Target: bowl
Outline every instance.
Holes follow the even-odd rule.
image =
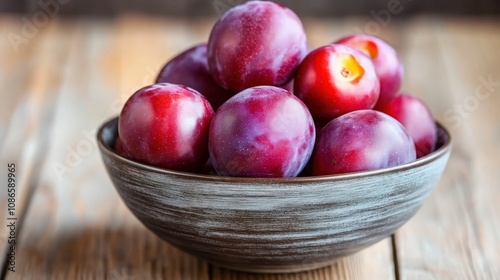
[[[117,191],[131,212],[150,230],[163,240],[184,251],[204,259],[216,265],[241,271],[273,273],[294,272],[318,268],[331,264],[340,258],[357,252],[391,235],[417,212],[440,179],[451,152],[451,138],[446,129],[438,123],[439,141],[436,151],[413,162],[395,167],[373,171],[327,176],[291,178],[245,178],[204,175],[166,170],[132,161],[120,156],[112,149],[117,135],[118,117],[103,124],[97,133],[98,144],[105,167]]]

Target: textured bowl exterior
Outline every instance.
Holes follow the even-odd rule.
[[[99,148],[108,173],[120,195],[134,215],[149,229],[166,241],[185,251],[219,265],[237,270],[257,272],[289,272],[313,269],[327,265],[339,258],[354,253],[387,237],[412,217],[421,206],[441,177],[451,151],[451,140],[447,131],[439,125],[441,143],[437,151],[412,163],[388,169],[342,175],[280,179],[236,178],[201,175],[164,170],[133,162],[119,156],[110,148],[116,137],[117,118],[102,125],[98,133]]]

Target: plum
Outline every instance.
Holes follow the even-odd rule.
[[[395,49],[383,40],[375,36],[359,34],[343,37],[334,43],[341,44],[353,47],[367,54],[373,61],[380,84],[380,97],[375,107],[378,107],[387,102],[398,92],[401,86],[403,75],[403,67],[401,62]]]
[[[205,96],[212,106],[215,111],[227,100],[236,93],[228,90],[227,90],[220,86],[213,78],[209,71],[207,55],[207,48],[206,44],[200,44],[189,49],[178,55],[169,61],[161,70],[157,78],[156,83],[170,83],[184,85],[193,89]]]
[[[208,58],[210,71],[215,80],[225,88],[239,92],[250,87],[264,85],[283,86],[291,80],[299,64],[307,52],[306,35],[302,23],[296,14],[286,7],[267,1],[251,1],[241,5],[237,6],[227,11],[217,22],[212,29],[208,43]]]
[[[140,162],[163,168],[181,171],[201,171],[208,158],[208,131],[214,112],[206,98],[196,91],[185,86],[166,83],[159,83],[140,89],[129,98],[120,114],[119,123],[119,134],[124,149],[131,158]]]
[[[245,177],[295,177],[301,172],[310,158],[315,143],[315,131],[313,119],[307,108],[299,99],[289,92],[281,88],[270,86],[258,86],[242,91],[224,103],[214,115],[209,134],[209,149],[211,162],[219,175]]]
[[[432,114],[423,101],[416,97],[408,94],[399,94],[387,103],[381,106],[380,111],[386,113],[400,122],[406,129],[413,140],[416,148],[417,158],[430,154],[435,148],[437,140],[437,128]]]
[[[313,175],[325,175],[374,170],[404,164],[416,160],[415,145],[403,126],[395,119],[383,113],[373,110],[360,110],[346,114],[331,121],[322,129],[313,154],[311,165]]]
[[[298,96],[309,108],[314,118],[322,122],[327,122],[337,117],[355,110],[372,109],[378,100],[380,87],[372,61],[364,54],[358,50],[348,46],[331,44],[317,49],[312,52],[304,59],[299,68],[295,81],[295,87],[294,94]]]

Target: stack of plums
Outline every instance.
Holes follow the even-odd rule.
[[[114,147],[120,155],[135,161],[170,170],[241,177],[286,177],[326,175],[379,169],[411,162],[432,152],[436,144],[436,127],[432,115],[424,103],[416,97],[408,94],[399,94],[403,73],[402,65],[395,50],[380,38],[359,34],[345,37],[309,52],[303,26],[297,15],[286,7],[267,1],[252,1],[230,9],[214,25],[207,44],[201,44],[185,51],[168,62],[160,72],[155,84],[140,89],[129,98],[121,112],[119,120],[119,137]]]

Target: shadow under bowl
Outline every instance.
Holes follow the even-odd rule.
[[[408,164],[379,170],[338,175],[294,178],[241,178],[194,174],[161,169],[132,161],[120,156],[112,149],[117,135],[118,117],[103,124],[97,133],[98,144],[104,164],[113,183],[124,202],[132,212],[145,226],[159,237],[182,250],[220,266],[242,271],[273,273],[294,272],[318,268],[328,265],[342,257],[355,253],[389,236],[411,218],[422,205],[441,177],[451,152],[451,138],[447,130],[438,123],[438,147],[433,153]]]

